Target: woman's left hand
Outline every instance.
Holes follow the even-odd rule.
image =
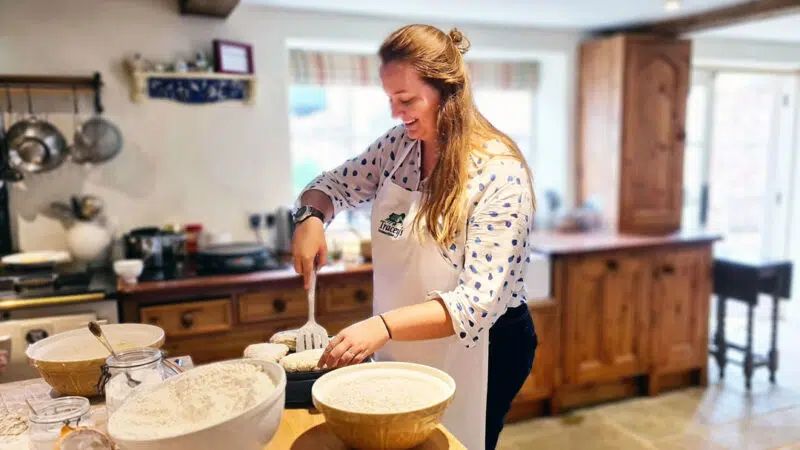
[[[384,346],[389,341],[389,335],[382,319],[376,315],[372,317],[349,326],[336,335],[330,342],[319,361],[318,368],[335,368],[353,364],[358,364]]]

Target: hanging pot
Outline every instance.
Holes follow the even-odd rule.
[[[23,178],[22,174],[17,170],[9,166],[9,154],[7,144],[5,122],[4,117],[2,112],[0,112],[0,185],[1,187],[3,182],[17,182],[22,180]],[[9,118],[11,114],[11,102],[9,89],[7,86],[6,93]]]
[[[59,166],[65,158],[67,145],[66,140],[61,132],[52,124],[44,120],[39,119],[33,115],[30,96],[28,91],[28,98],[30,117],[15,123],[9,128],[6,139],[6,144],[8,148],[9,166],[16,169],[33,173],[49,171]]]

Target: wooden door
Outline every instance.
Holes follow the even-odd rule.
[[[564,374],[566,384],[574,384],[611,380],[644,373],[648,362],[648,295],[651,275],[646,260],[628,254],[616,252],[602,255],[587,256],[568,263],[567,284],[567,294],[563,304],[565,335]]]
[[[685,115],[690,67],[690,41],[636,37],[628,37],[626,41],[626,53],[623,144],[621,166],[620,217],[619,230],[623,232],[640,233],[660,233],[676,231],[680,228],[682,208],[682,190],[683,158],[685,135]]]
[[[652,326],[652,361],[654,373],[669,373],[707,366],[708,354],[708,319],[711,290],[711,256],[709,247],[705,246],[699,248],[672,250],[655,258],[653,265]]]

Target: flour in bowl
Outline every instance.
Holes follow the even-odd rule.
[[[163,438],[193,432],[218,424],[234,417],[265,400],[277,387],[261,366],[245,363],[227,363],[197,367],[176,378],[162,384],[149,391],[130,397],[110,418],[108,424],[109,433],[116,439],[142,440]]]
[[[446,399],[451,390],[445,382],[435,377],[421,373],[402,370],[382,370],[374,369],[347,375],[331,381],[330,385],[326,386],[326,394],[320,398],[328,406],[338,409],[357,413],[384,414],[407,412],[432,406]]]

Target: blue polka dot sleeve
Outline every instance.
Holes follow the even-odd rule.
[[[374,141],[364,152],[346,161],[334,169],[324,172],[309,183],[304,190],[300,197],[307,191],[313,189],[322,191],[331,198],[334,208],[334,215],[344,210],[356,208],[374,199],[378,189],[383,182],[386,174],[392,170],[394,160],[393,156],[404,137],[404,128],[400,126],[394,128]]]
[[[428,295],[441,297],[451,314],[456,338],[468,347],[473,347],[482,339],[488,339],[488,331],[495,322],[508,308],[526,303],[525,293],[524,272],[529,261],[527,243],[533,220],[533,207],[526,171],[515,161],[506,158],[502,163],[492,164],[471,180],[468,192],[474,192],[472,212],[467,225],[464,246],[464,260],[457,287],[450,292],[436,292]]]

